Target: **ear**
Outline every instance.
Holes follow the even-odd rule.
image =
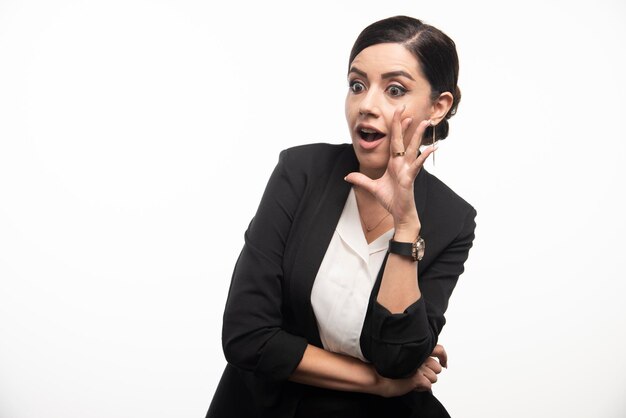
[[[443,120],[450,109],[453,103],[453,95],[449,92],[442,92],[439,96],[434,102],[431,109],[432,113],[431,112],[430,120],[436,125]]]

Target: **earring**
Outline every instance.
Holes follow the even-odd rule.
[[[432,134],[432,139],[431,146],[433,146],[433,149],[436,145],[436,137],[435,133],[436,131],[435,126],[436,126],[434,122],[432,121],[431,120]],[[435,166],[435,151],[433,151],[432,156],[433,166]]]

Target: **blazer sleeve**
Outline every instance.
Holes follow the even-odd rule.
[[[421,297],[402,313],[393,314],[376,301],[383,273],[381,268],[373,293],[361,336],[361,345],[364,356],[371,361],[380,375],[390,378],[402,378],[412,375],[429,356],[437,343],[438,336],[445,323],[444,314],[447,308],[448,301],[459,277],[464,270],[464,263],[467,259],[474,237],[476,211],[471,207],[463,222],[461,230],[455,238],[444,248],[421,274],[419,278]]]
[[[253,372],[257,377],[273,381],[285,380],[293,373],[303,355],[308,342],[305,338],[288,333],[282,327],[283,283],[282,257],[296,210],[305,186],[304,176],[290,169],[288,150],[280,152],[279,160],[268,182],[257,211],[245,233],[244,245],[236,263],[232,277],[223,318],[222,341],[226,361],[241,369]]]

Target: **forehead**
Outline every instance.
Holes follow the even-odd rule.
[[[383,43],[370,46],[362,50],[353,60],[351,67],[356,67],[368,73],[372,72],[379,73],[402,70],[407,72],[416,78],[421,76],[418,62],[414,55],[406,48],[402,45],[397,43]]]

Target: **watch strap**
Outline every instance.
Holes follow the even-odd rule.
[[[415,244],[413,243],[399,242],[392,239],[389,242],[388,252],[395,254],[409,257],[415,261],[417,261],[414,254],[415,254],[414,249]]]

